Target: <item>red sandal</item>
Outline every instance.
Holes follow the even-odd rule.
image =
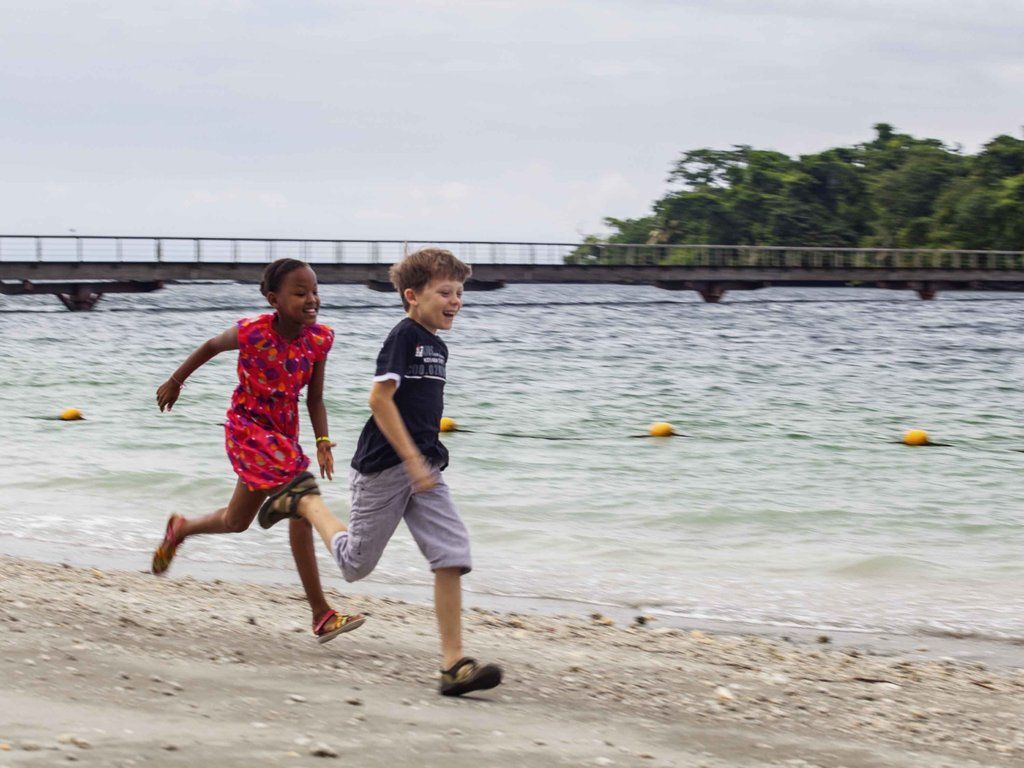
[[[183,539],[178,537],[177,530],[185,521],[183,517],[173,513],[168,520],[163,540],[154,553],[151,568],[153,574],[162,575],[167,571]]]
[[[361,614],[340,614],[331,608],[313,625],[313,633],[321,644],[328,642],[340,634],[356,629],[365,622],[365,617]]]

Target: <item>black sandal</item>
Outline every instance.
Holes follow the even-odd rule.
[[[315,477],[308,471],[299,474],[265,499],[259,509],[257,517],[259,524],[262,528],[267,529],[284,519],[301,517],[297,514],[298,502],[305,495],[321,495]]]
[[[492,664],[479,665],[474,659],[465,656],[447,670],[442,670],[439,689],[441,694],[447,696],[459,696],[474,691],[494,688],[502,682],[502,671],[499,666]]]

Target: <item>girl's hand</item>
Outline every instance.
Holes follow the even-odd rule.
[[[332,449],[337,444],[333,442],[321,441],[317,443],[317,458],[320,469],[321,477],[329,480],[333,480],[334,463]]]
[[[181,387],[177,382],[172,379],[168,379],[157,389],[157,403],[162,413],[165,409],[169,412],[180,395]]]

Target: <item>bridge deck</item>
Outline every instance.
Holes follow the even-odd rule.
[[[696,289],[707,301],[717,301],[727,291],[791,285],[810,286],[853,286],[916,290],[924,299],[946,290],[1024,290],[1024,252],[913,250],[700,245],[654,245],[467,242],[438,242],[472,265],[475,273],[467,287],[487,289],[510,283],[606,283],[654,285],[668,290]],[[66,293],[69,289],[56,283],[79,282],[80,293],[90,291],[95,297],[113,290],[152,290],[159,283],[217,280],[258,282],[268,261],[289,255],[312,263],[321,282],[364,284],[377,289],[386,288],[388,266],[407,252],[428,243],[393,241],[260,240],[248,239],[190,238],[0,236],[0,282],[0,293]]]

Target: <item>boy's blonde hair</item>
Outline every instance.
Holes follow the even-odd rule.
[[[472,273],[471,267],[460,260],[447,250],[439,248],[423,248],[406,256],[403,260],[391,266],[389,270],[390,279],[402,298],[404,308],[408,310],[410,306],[404,294],[405,289],[411,288],[415,291],[421,291],[432,279],[449,279],[464,283]]]

